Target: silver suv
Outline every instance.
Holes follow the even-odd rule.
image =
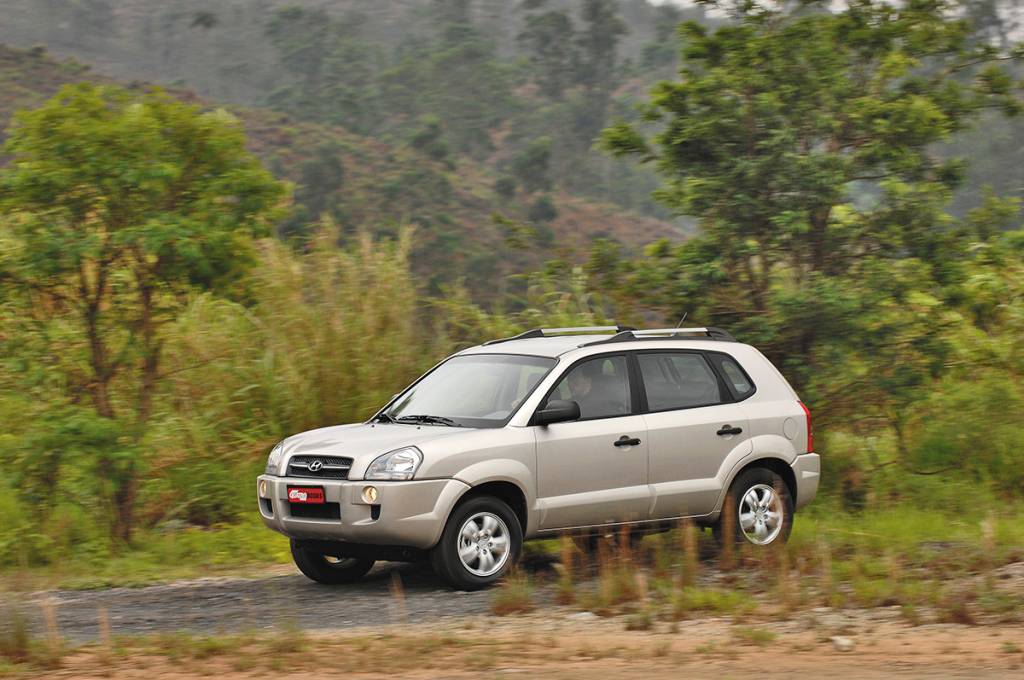
[[[814,453],[810,413],[777,369],[754,347],[739,343],[719,328],[694,328],[641,331],[623,327],[539,329],[467,349],[442,361],[392,400],[366,423],[327,427],[292,436],[275,446],[257,483],[258,507],[265,525],[289,537],[295,564],[310,579],[334,585],[365,576],[376,560],[412,561],[429,557],[438,574],[459,589],[481,588],[501,578],[518,559],[524,540],[566,532],[599,534],[627,523],[638,530],[666,528],[679,518],[690,518],[722,535],[722,526],[731,519],[736,539],[761,546],[788,538],[795,512],[815,498],[819,480],[819,456]],[[734,518],[723,518],[723,508],[732,508]]]

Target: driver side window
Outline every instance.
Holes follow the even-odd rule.
[[[561,400],[576,401],[580,407],[582,420],[627,415],[632,412],[627,363],[626,358],[622,356],[600,357],[582,362],[570,370],[557,385],[547,400]]]

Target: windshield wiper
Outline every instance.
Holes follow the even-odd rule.
[[[447,417],[431,415],[407,415],[392,419],[395,422],[400,423],[405,422],[420,423],[444,425],[452,427],[462,427],[462,425]]]
[[[385,411],[382,411],[373,418],[374,421],[396,424],[398,422],[395,418]]]

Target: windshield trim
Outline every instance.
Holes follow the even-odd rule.
[[[370,423],[375,421],[384,414],[410,390],[435,371],[445,364],[454,359],[462,357],[496,356],[529,357],[551,361],[551,365],[534,387],[524,395],[519,405],[502,421],[494,420],[492,424],[481,426],[463,425],[463,429],[499,429],[507,426],[510,421],[522,410],[531,397],[561,363],[561,358],[522,352],[478,352],[466,353],[460,352],[449,356],[436,364],[429,370],[392,397],[385,405],[376,412],[365,422]],[[422,426],[422,423],[398,423],[396,424]]]

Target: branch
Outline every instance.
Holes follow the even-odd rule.
[[[73,307],[77,305],[78,301],[60,292],[54,288],[48,287],[40,283],[18,277],[8,271],[0,271],[0,283],[6,281],[18,286],[24,287],[42,294],[48,295],[54,299],[61,301]]]
[[[186,366],[159,373],[157,377],[161,380],[174,375],[198,368],[206,366],[219,360],[228,358],[233,355],[230,353],[225,353],[210,357],[205,360],[192,363]]]

